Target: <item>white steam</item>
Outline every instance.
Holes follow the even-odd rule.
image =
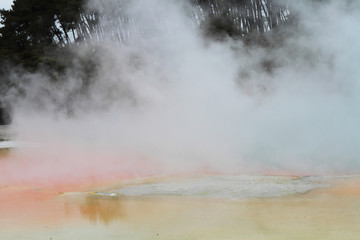
[[[67,146],[75,146],[88,152],[95,151],[107,152],[118,156],[116,164],[121,165],[121,156],[142,156],[152,166],[156,166],[154,172],[169,174],[179,171],[195,171],[208,168],[220,172],[286,172],[303,174],[359,172],[360,168],[359,150],[360,146],[359,124],[360,120],[360,48],[358,41],[360,34],[356,29],[360,19],[360,9],[353,3],[344,3],[337,1],[313,4],[309,1],[299,4],[290,4],[291,14],[296,13],[300,23],[281,46],[271,48],[247,47],[240,41],[213,42],[205,39],[186,12],[186,6],[175,1],[128,1],[123,10],[135,20],[130,24],[138,30],[138,36],[131,43],[120,45],[109,39],[99,43],[98,53],[100,57],[98,78],[90,90],[91,100],[78,98],[74,103],[76,116],[69,119],[62,116],[45,96],[42,102],[44,111],[35,110],[31,99],[38,98],[48,88],[42,74],[35,75],[36,83],[26,88],[32,94],[15,109],[16,123],[19,141],[28,141],[59,146],[58,161],[67,169],[73,166],[66,160]],[[55,102],[61,102],[70,90],[77,87],[76,79],[68,79],[68,83],[56,89]],[[264,60],[271,60],[277,65],[270,74],[258,64]],[[94,158],[92,164],[80,159],[82,165],[90,164],[96,166],[116,163]],[[96,8],[96,1],[90,4]],[[136,168],[127,170],[137,172]]]

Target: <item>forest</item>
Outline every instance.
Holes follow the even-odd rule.
[[[25,70],[29,72],[46,72],[54,82],[63,81],[62,75],[72,67],[74,58],[78,61],[77,77],[85,87],[91,83],[92,76],[96,75],[97,67],[96,43],[100,43],[105,37],[110,36],[112,41],[120,45],[127,44],[137,38],[142,37],[141,30],[130,24],[135,20],[124,11],[124,6],[129,2],[116,0],[97,2],[96,6],[90,2],[83,0],[15,0],[10,10],[0,9],[1,24],[0,31],[0,103],[2,107],[8,105],[3,97],[11,90],[18,87],[19,83],[12,73]],[[294,24],[294,17],[285,3],[274,0],[190,0],[188,12],[193,22],[192,26],[200,29],[205,39],[212,41],[224,41],[229,38],[241,41],[250,46],[257,45],[264,47],[272,47],[273,42],[267,40],[269,34],[277,35],[280,42],[284,32],[278,29],[284,29],[290,24]],[[87,52],[83,57],[73,53],[73,49],[86,46]],[[161,30],[160,22],[165,20],[154,15],[152,24]],[[265,63],[264,68],[271,68],[271,63]]]
[[[69,46],[100,41],[104,36],[105,29],[110,28],[113,33],[114,41],[121,43],[128,41],[137,33],[136,29],[129,30],[122,27],[132,21],[122,10],[122,4],[126,4],[126,1],[110,1],[113,6],[111,16],[118,16],[112,22],[111,26],[105,26],[100,19],[106,19],[109,14],[105,8],[101,8],[101,4],[95,10],[87,5],[85,0],[15,0],[10,10],[1,10],[0,47],[0,55],[2,62],[6,61],[16,65],[20,65],[30,70],[34,70],[41,66],[45,66],[61,71],[66,66],[67,50]],[[240,1],[228,0],[192,0],[191,13],[196,24],[203,29],[205,35],[220,40],[225,37],[242,39],[250,44],[259,42],[262,35],[289,21],[289,11],[284,4],[280,5],[273,0],[244,0]],[[6,69],[1,68],[2,72]]]

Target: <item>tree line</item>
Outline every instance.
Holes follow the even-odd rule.
[[[123,9],[122,4],[127,1],[104,1],[102,8],[100,3],[97,9],[87,8],[85,0],[15,0],[10,10],[0,10],[1,23],[0,34],[0,58],[9,60],[16,64],[20,64],[33,70],[40,64],[55,65],[56,60],[50,52],[59,48],[63,50],[70,45],[100,41],[105,37],[105,32],[112,32],[113,39],[120,43],[128,41],[137,31],[128,27],[132,20]],[[208,37],[221,38],[225,36],[243,39],[250,42],[253,38],[271,30],[286,22],[289,17],[289,12],[286,6],[278,4],[275,0],[191,0],[193,6],[191,10],[194,21],[204,32]],[[109,12],[109,8],[104,5],[113,4]],[[107,17],[110,21],[101,21]]]
[[[61,80],[60,75],[72,66],[70,59],[79,58],[70,50],[74,46],[93,46],[92,43],[100,42],[110,34],[112,40],[120,44],[131,42],[133,38],[141,37],[141,31],[131,24],[135,20],[126,13],[124,6],[129,1],[123,0],[109,0],[97,2],[96,7],[89,7],[86,0],[14,0],[10,10],[0,9],[0,106],[5,102],[1,98],[7,90],[13,87],[15,81],[9,74],[9,65],[12,71],[17,67],[32,72],[45,69],[56,81]],[[186,0],[191,2],[190,15],[195,25],[201,29],[206,37],[221,41],[228,37],[236,39],[240,39],[249,44],[261,44],[265,34],[289,22],[290,13],[286,5],[278,4],[276,0]],[[78,60],[81,80],[86,84],[96,71],[96,51],[91,48],[90,55]],[[164,20],[159,16],[154,16],[154,25]]]

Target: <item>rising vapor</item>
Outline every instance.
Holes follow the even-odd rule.
[[[357,173],[360,169],[359,151],[360,139],[358,124],[360,120],[360,69],[357,65],[360,61],[359,33],[355,30],[360,18],[359,5],[353,1],[305,1],[301,3],[288,3],[289,15],[295,16],[296,24],[290,24],[266,35],[269,46],[247,44],[242,40],[226,37],[220,40],[210,38],[194,21],[191,3],[178,1],[90,1],[89,7],[93,9],[101,8],[106,14],[99,24],[107,26],[99,39],[86,46],[78,45],[72,50],[79,56],[87,56],[90,49],[96,62],[96,74],[86,92],[82,90],[82,84],[78,79],[77,64],[65,74],[65,83],[51,84],[48,74],[43,72],[34,73],[14,72],[15,77],[22,80],[25,96],[11,95],[16,103],[13,109],[19,147],[1,165],[0,184],[23,183],[32,180],[36,184],[45,182],[49,185],[76,181],[109,180],[120,177],[201,173],[205,172],[226,173],[293,174],[338,174]],[[128,21],[123,27],[129,33],[122,43],[114,40],[113,22],[120,16],[112,14],[114,7],[120,2]]]

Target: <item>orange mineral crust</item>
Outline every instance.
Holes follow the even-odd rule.
[[[55,192],[47,192],[31,189],[18,189],[8,188],[0,191],[0,239],[37,239],[41,238],[66,240],[67,239],[117,239],[121,238],[132,239],[272,239],[313,239],[340,240],[344,239],[357,240],[360,235],[360,193],[357,187],[360,181],[357,177],[338,180],[334,179],[333,187],[315,190],[306,193],[280,197],[259,198],[243,200],[214,199],[172,196],[134,197],[103,195],[96,191],[59,193]]]
[[[356,180],[354,180],[352,181],[346,180],[340,181],[337,185],[330,189],[328,189],[325,191],[324,192],[329,194],[343,196],[352,196],[356,197],[360,196],[360,179]]]
[[[29,189],[13,188],[11,189],[4,189],[0,190],[0,220],[2,227],[2,231],[5,226],[15,228],[23,225],[21,224],[25,224],[30,227],[38,221],[44,222],[45,223],[50,220],[60,219],[64,218],[64,213],[63,209],[59,208],[56,198],[59,194],[52,192],[40,192],[33,189]]]

